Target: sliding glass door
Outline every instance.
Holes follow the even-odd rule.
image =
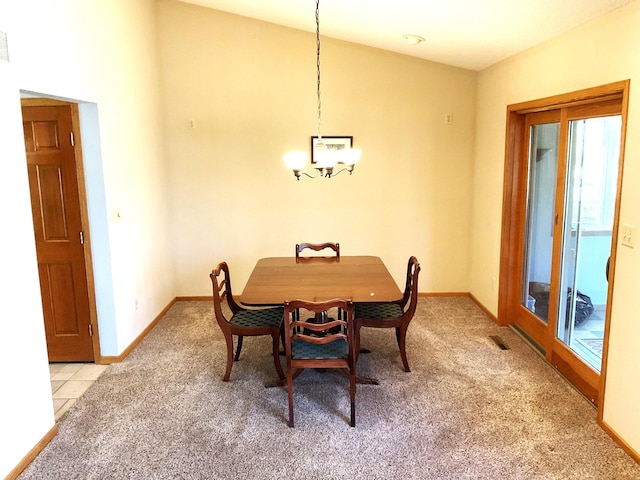
[[[537,115],[530,119],[530,144],[528,158],[528,177],[525,237],[521,304],[537,317],[543,324],[548,324],[549,308],[549,298],[552,264],[554,219],[558,161],[558,152],[559,122],[537,124],[532,122],[549,120]]]
[[[620,149],[621,115],[607,117],[573,120],[569,124],[569,142],[562,251],[559,310],[556,334],[558,339],[590,366],[599,372],[601,368],[608,287],[608,266],[611,249]]]
[[[616,256],[613,242],[616,225],[623,122],[622,114],[623,94],[617,93],[594,99],[554,104],[548,108],[523,108],[523,112],[509,112],[509,138],[505,191],[505,215],[503,221],[499,317],[512,323],[532,341],[552,364],[594,403],[598,403],[608,310],[607,306],[612,286],[609,275],[610,257]]]

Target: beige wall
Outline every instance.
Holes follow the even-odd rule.
[[[54,425],[54,421],[38,277],[33,238],[33,227],[28,192],[26,163],[20,117],[20,107],[16,80],[7,63],[0,60],[0,157],[3,161],[3,171],[0,177],[0,217],[3,223],[3,233],[0,250],[0,263],[3,272],[0,276],[0,294],[2,333],[0,337],[0,374],[2,392],[0,403],[0,478],[4,478],[15,465]],[[7,27],[0,21],[0,31]],[[25,425],[28,418],[32,425]],[[16,183],[23,188],[15,189]]]
[[[45,0],[27,0],[14,7],[16,21],[9,33],[11,68],[16,72],[19,89],[96,105],[99,125],[99,145],[82,145],[99,150],[102,164],[105,202],[106,233],[113,287],[114,316],[110,319],[99,318],[103,355],[119,355],[173,297],[173,266],[169,252],[165,162],[161,126],[156,41],[155,0],[88,2],[80,0],[66,0],[53,4]]]
[[[292,255],[296,242],[340,241],[342,254],[380,254],[398,283],[403,285],[407,259],[415,254],[423,265],[419,290],[427,292],[468,291],[470,204],[476,73],[330,39],[321,40],[323,135],[354,135],[354,144],[364,152],[352,177],[344,173],[332,179],[296,179],[284,166],[281,156],[291,149],[309,151],[310,135],[316,135],[316,82],[315,35],[182,3],[162,0],[159,15],[166,145],[169,163],[173,257],[177,260],[177,295],[210,295],[209,271],[222,259],[230,263],[236,291],[240,293],[257,259],[266,256]],[[443,124],[446,113],[453,113],[454,125]],[[196,129],[188,130],[188,119],[195,119]]]
[[[97,108],[100,138],[97,144],[84,146],[100,153],[104,173],[105,219],[104,237],[113,296],[112,313],[98,305],[101,343],[103,355],[119,355],[173,298],[174,290],[172,260],[169,248],[165,169],[161,130],[156,47],[155,0],[113,0],[103,1],[67,0],[22,0],[18,2],[0,2],[0,31],[8,33],[10,62],[0,61],[0,153],[4,170],[0,178],[0,216],[11,229],[11,235],[3,235],[0,251],[0,296],[4,329],[0,339],[0,375],[3,393],[0,397],[0,478],[4,478],[53,427],[54,421],[32,227],[20,109],[20,89],[90,103]],[[122,215],[119,221],[114,213],[119,211]]]
[[[506,113],[507,105],[627,79],[631,79],[631,88],[620,222],[640,227],[640,142],[637,133],[640,126],[640,96],[635,82],[640,80],[640,64],[637,57],[640,46],[640,2],[636,2],[605,17],[482,71],[479,78],[474,174],[471,281],[471,292],[497,314],[497,290],[492,281],[498,277]],[[603,421],[636,451],[640,452],[640,352],[637,346],[640,329],[636,304],[638,292],[637,281],[640,264],[639,245],[634,249],[618,245],[612,315]]]

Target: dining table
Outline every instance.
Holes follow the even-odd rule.
[[[386,302],[398,300],[402,297],[402,293],[381,259],[376,256],[353,256],[327,257],[313,256],[311,257],[270,257],[259,259],[252,272],[241,295],[241,303],[251,306],[271,306],[282,305],[286,301],[298,299],[310,301],[322,301],[338,298],[351,300],[355,303],[374,302]]]
[[[281,306],[287,301],[298,299],[317,302],[338,298],[350,300],[355,303],[396,301],[402,298],[402,293],[381,259],[376,256],[346,256],[334,257],[312,256],[308,257],[269,257],[259,259],[250,276],[240,297],[241,302],[245,305],[258,307]],[[376,379],[358,376],[358,383],[378,384]],[[282,382],[266,386],[282,385]]]

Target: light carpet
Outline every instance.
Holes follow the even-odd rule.
[[[359,357],[358,374],[379,378],[380,386],[358,385],[356,397],[356,428],[349,428],[348,379],[330,372],[305,371],[294,384],[296,428],[287,428],[287,388],[263,388],[277,377],[271,359],[270,338],[246,338],[240,361],[235,363],[228,384],[221,381],[225,363],[224,339],[214,321],[210,302],[178,302],[122,363],[111,365],[99,379],[59,421],[59,433],[19,478],[26,479],[441,479],[640,479],[640,467],[596,423],[596,410],[510,329],[497,327],[467,298],[421,298],[409,331],[407,350],[412,373],[404,373],[392,330],[363,330],[362,346],[373,352]],[[490,337],[498,335],[510,349],[502,351]]]

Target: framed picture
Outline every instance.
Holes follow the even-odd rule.
[[[353,144],[353,136],[323,136],[322,140],[327,150],[336,150],[347,149],[352,148]],[[316,163],[315,155],[316,145],[318,142],[318,136],[311,136],[311,165]]]

